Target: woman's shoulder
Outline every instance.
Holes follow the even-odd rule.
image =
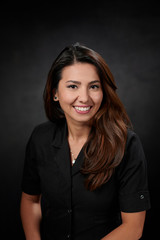
[[[127,136],[126,146],[125,148],[124,157],[123,159],[128,162],[134,162],[134,163],[144,161],[145,157],[144,151],[143,149],[143,145],[141,140],[139,136],[134,130],[128,129]],[[130,161],[129,160],[130,158]]]
[[[46,131],[50,131],[52,129],[56,128],[56,124],[57,126],[56,122],[46,121],[41,123],[40,123],[34,126],[32,133],[35,135],[40,134],[46,133]]]
[[[31,137],[32,141],[37,142],[39,142],[51,140],[53,139],[53,134],[54,136],[55,131],[57,131],[57,129],[62,128],[63,125],[64,127],[64,121],[60,120],[52,122],[50,121],[46,121],[39,124],[34,127],[31,133]]]
[[[127,132],[127,137],[126,146],[126,150],[130,145],[134,144],[141,145],[141,141],[139,135],[132,129],[128,129]]]
[[[134,130],[130,128],[128,128],[127,131],[127,138],[129,139],[138,135],[136,133]]]
[[[127,135],[127,138],[125,150],[124,155],[121,162],[117,168],[119,173],[123,173],[124,171],[128,169],[130,171],[129,169],[134,169],[135,167],[135,172],[141,165],[141,167],[146,166],[146,160],[144,152],[142,143],[139,136],[138,135],[134,130],[130,130],[129,128]]]

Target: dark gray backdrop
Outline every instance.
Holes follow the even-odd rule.
[[[160,116],[159,112],[160,64],[160,17],[157,6],[152,1],[152,5],[141,2],[135,5],[135,2],[130,1],[127,5],[113,0],[112,4],[106,1],[100,1],[96,3],[93,1],[72,3],[67,1],[52,6],[46,3],[42,5],[33,8],[24,4],[19,11],[15,6],[6,6],[1,8],[0,25],[1,38],[0,41],[0,88],[1,120],[0,129],[1,135],[0,146],[1,150],[0,163],[0,209],[1,225],[5,233],[4,239],[23,239],[23,233],[19,216],[20,188],[24,159],[24,155],[26,143],[34,127],[38,124],[46,120],[43,105],[42,95],[48,72],[54,59],[61,50],[67,45],[78,41],[99,52],[104,58],[108,64],[115,78],[118,88],[118,93],[132,121],[135,130],[140,137],[142,142],[148,163],[149,183],[152,205],[152,209],[148,212],[145,226],[143,239],[157,237],[158,228],[159,202],[159,170],[160,166],[159,159],[159,128]]]

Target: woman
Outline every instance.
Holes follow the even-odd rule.
[[[26,157],[22,185],[21,213],[22,223],[27,240],[53,239],[58,240],[70,239],[79,240],[115,240],[119,239],[128,240],[138,240],[142,235],[146,211],[150,206],[147,182],[146,162],[139,137],[131,129],[131,124],[123,105],[117,95],[114,79],[107,65],[101,56],[93,50],[79,44],[75,44],[64,49],[55,60],[48,75],[44,93],[45,110],[49,121],[40,125],[35,128],[29,140],[26,151]]]

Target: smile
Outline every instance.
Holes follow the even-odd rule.
[[[86,111],[90,110],[91,107],[73,107],[77,110],[82,111]]]
[[[76,112],[81,113],[88,113],[90,111],[91,107],[92,106],[82,107],[78,106],[74,106],[74,110],[75,108]]]

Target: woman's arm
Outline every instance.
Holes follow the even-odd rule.
[[[121,212],[122,222],[122,224],[117,228],[113,230],[113,231],[103,238],[101,239],[104,240],[115,240],[119,239],[128,240],[139,240],[141,237],[143,232],[143,228],[145,219],[146,211],[142,211],[144,212],[128,213]]]
[[[20,211],[22,222],[23,227],[26,238],[26,240],[39,240],[41,239],[40,234],[40,229],[41,215],[41,211],[40,200],[41,196],[39,195],[29,195],[23,192],[22,195],[21,200],[21,204]]]

